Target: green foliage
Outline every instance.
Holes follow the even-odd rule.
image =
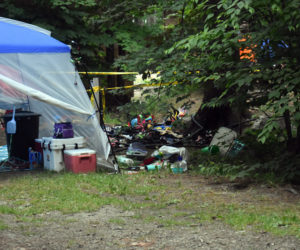
[[[163,97],[162,99],[157,98],[157,97],[158,96],[155,95],[151,96],[147,96],[144,101],[132,101],[129,103],[119,107],[118,106],[118,110],[122,113],[126,112],[126,114],[128,117],[128,119],[135,117],[139,114],[157,114],[166,115],[168,111],[169,110],[165,108],[168,107],[168,102],[167,97]]]
[[[265,142],[275,130],[279,130],[278,123],[274,121],[288,111],[291,117],[292,124],[299,126],[299,94],[297,90],[300,86],[299,67],[299,57],[297,53],[300,49],[299,44],[295,43],[300,33],[300,15],[293,10],[300,7],[298,1],[287,1],[286,4],[276,3],[272,1],[256,1],[223,1],[213,2],[207,1],[195,7],[202,16],[203,28],[174,43],[172,47],[166,50],[167,55],[173,55],[177,50],[184,54],[185,63],[192,69],[196,64],[201,71],[200,75],[191,79],[192,83],[198,84],[212,79],[214,87],[224,92],[219,98],[214,98],[208,105],[213,107],[219,104],[228,103],[234,106],[258,106],[265,105],[272,115],[259,137],[260,142]],[[248,59],[240,60],[238,54],[239,49],[242,45],[238,40],[244,37],[248,38],[244,44],[255,52],[256,63],[251,63]],[[249,25],[249,30],[246,36],[239,33],[239,26],[245,20]],[[260,47],[263,41],[268,42],[272,48],[272,53],[269,46]],[[287,25],[292,28],[286,30]],[[191,61],[191,57],[198,59]],[[282,47],[287,44],[286,48]]]
[[[263,144],[255,139],[261,131],[255,130],[249,130],[239,139],[246,145],[236,158],[223,157],[211,155],[197,151],[192,153],[191,157],[193,159],[191,163],[194,167],[193,169],[201,174],[211,176],[225,176],[232,180],[239,179],[245,179],[249,178],[254,180],[273,183],[296,182],[300,179],[300,171],[298,166],[300,165],[300,156],[289,153],[287,153],[282,143],[279,135],[275,133],[271,134],[268,141]]]
[[[110,113],[106,112],[104,116],[104,122],[107,124],[116,125],[120,125],[126,123],[125,119],[126,118],[119,115],[121,114],[116,115],[115,113]]]
[[[300,77],[299,72],[299,55],[300,49],[298,39],[300,32],[300,13],[294,10],[300,8],[298,0],[289,0],[284,3],[270,0],[266,1],[251,0],[237,1],[230,0],[226,1],[173,1],[157,2],[155,6],[158,21],[163,13],[169,13],[163,15],[165,21],[159,30],[155,24],[150,28],[157,29],[157,33],[150,33],[146,37],[146,42],[139,46],[137,51],[132,51],[119,59],[116,65],[127,70],[137,70],[141,72],[161,71],[161,80],[165,82],[177,80],[185,85],[193,85],[199,88],[206,88],[211,85],[223,93],[205,105],[212,107],[228,104],[242,108],[256,107],[260,108],[264,107],[272,114],[270,119],[259,136],[259,140],[265,143],[272,135],[274,131],[283,131],[275,121],[288,111],[292,122],[286,126],[299,126],[300,113],[299,98]],[[251,48],[255,56],[255,62],[246,59],[240,60],[239,51],[241,47]],[[243,22],[247,22],[249,27],[246,34],[240,33],[240,27]],[[245,37],[245,42],[238,41]],[[153,6],[151,2],[148,7]],[[263,42],[267,43],[262,46]]]
[[[66,1],[60,0],[39,1],[35,0],[31,1],[21,1],[3,0],[0,4],[0,8],[2,16],[30,23],[42,27],[51,31],[53,37],[67,44],[71,45],[71,41],[77,42],[85,61],[89,64],[95,64],[98,66],[103,59],[102,54],[103,48],[99,47],[103,44],[110,44],[116,42],[109,35],[101,33],[96,25],[91,24],[95,18],[101,11],[101,7],[96,0],[83,0],[79,1],[71,0]]]

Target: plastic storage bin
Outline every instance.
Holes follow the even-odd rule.
[[[54,128],[54,138],[73,138],[74,136],[73,128],[71,122],[67,122],[63,123],[55,123]]]
[[[40,114],[35,113],[27,111],[18,111],[15,113],[16,127],[16,134],[6,134],[7,143],[9,155],[11,157],[15,157],[27,161],[29,160],[29,156],[28,151],[29,147],[33,148],[35,144],[35,139],[38,138],[39,128],[39,118]],[[2,117],[5,123],[5,128],[8,121],[12,120],[12,114],[7,114]]]
[[[65,139],[57,139],[50,137],[43,137],[42,140],[43,140],[42,145],[43,149],[44,169],[50,170],[58,172],[65,169],[64,159],[63,158],[63,154],[64,150],[68,150],[78,148],[84,148],[86,144],[85,138],[81,137],[77,137]]]
[[[73,172],[74,173],[80,173],[95,172],[96,170],[96,153],[95,151],[90,149],[84,148],[85,149],[65,150],[64,153],[64,158],[66,169]]]
[[[173,173],[182,173],[186,171],[187,171],[187,162],[185,160],[181,160],[176,162],[172,164],[171,165],[171,169]]]

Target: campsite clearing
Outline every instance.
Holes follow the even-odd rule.
[[[299,190],[294,188],[231,182],[219,179],[204,178],[196,174],[173,174],[163,171],[156,173],[143,173],[132,175],[84,174],[76,175],[69,173],[56,174],[43,172],[9,173],[1,175],[0,234],[1,249],[138,249],[295,249],[300,245],[300,213],[299,209],[300,201]]]

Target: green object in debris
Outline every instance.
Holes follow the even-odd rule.
[[[131,159],[121,155],[118,155],[117,158],[118,163],[119,163],[131,166],[134,164],[134,161]]]
[[[245,144],[241,142],[236,139],[237,140],[234,140],[233,144],[228,153],[229,158],[230,157],[234,157],[239,154],[240,151],[244,148]]]
[[[157,170],[161,169],[162,165],[157,163],[152,164],[148,165],[145,167],[147,171],[156,170]]]
[[[183,168],[179,167],[174,167],[170,169],[173,171],[171,172],[176,173],[183,173]]]
[[[201,149],[201,152],[205,153],[209,153],[213,155],[217,154],[218,152],[219,154],[219,147],[215,145],[211,145],[213,146],[208,146]]]

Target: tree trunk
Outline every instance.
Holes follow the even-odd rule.
[[[288,138],[287,143],[287,147],[288,151],[292,151],[294,150],[293,147],[294,142],[293,144],[292,131],[291,126],[290,113],[287,109],[284,113],[284,118],[285,126],[287,133]]]
[[[296,145],[296,153],[299,154],[300,154],[300,124],[297,128],[297,132]]]
[[[205,130],[215,130],[222,126],[226,126],[230,125],[230,123],[232,116],[232,111],[229,105],[211,108],[212,107],[204,107],[203,109],[203,105],[201,105],[195,116],[195,120],[201,125],[202,125],[204,129],[200,132],[200,134],[205,132]],[[218,89],[214,88],[211,83],[211,87],[209,87],[205,88],[204,92],[203,103],[205,103],[209,101],[213,98],[218,97],[221,93]],[[195,129],[199,127],[193,123],[192,128],[193,129]]]
[[[132,91],[128,94],[126,94],[128,91],[124,94],[111,94],[108,90],[105,94],[107,107],[109,110],[113,110],[118,106],[124,105],[125,104],[130,101],[131,97],[132,97],[133,91]],[[106,48],[106,62],[110,71],[115,60],[115,59],[124,54],[124,52],[119,45],[115,44]],[[108,87],[120,87],[125,86],[125,82],[122,76],[118,75],[108,75],[107,78]],[[124,93],[124,91],[119,91]]]

